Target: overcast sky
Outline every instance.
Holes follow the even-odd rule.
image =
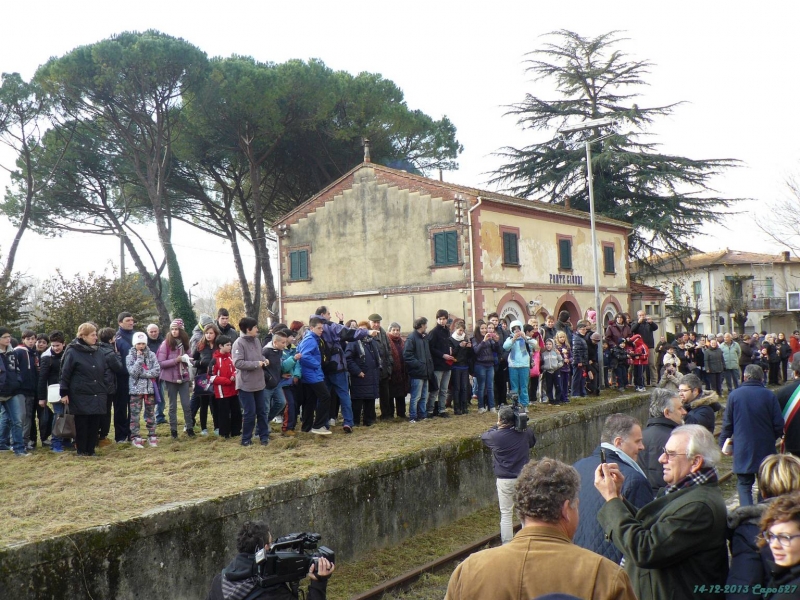
[[[786,196],[785,178],[800,171],[800,125],[796,116],[798,91],[796,36],[800,2],[776,2],[767,10],[745,2],[586,2],[552,3],[508,1],[473,9],[465,2],[261,2],[93,1],[74,3],[32,0],[3,6],[0,28],[0,72],[19,72],[27,79],[48,59],[122,31],[154,29],[187,39],[211,56],[250,55],[261,61],[319,58],[335,70],[379,72],[403,89],[408,106],[438,118],[446,114],[458,128],[458,138],[465,148],[458,171],[445,173],[447,181],[488,189],[486,174],[500,163],[491,153],[505,145],[524,146],[535,139],[517,128],[513,118],[503,116],[504,106],[522,100],[526,92],[552,98],[552,87],[546,82],[534,82],[524,73],[525,54],[543,45],[542,34],[565,28],[589,37],[621,29],[629,40],[619,46],[633,58],[655,62],[639,107],[686,101],[671,117],[659,121],[650,129],[666,152],[697,158],[737,158],[745,165],[718,177],[712,184],[724,196],[753,198],[739,207],[740,214],[726,218],[726,227],[712,226],[693,243],[704,251],[727,247],[743,250],[777,252],[784,248],[768,241],[752,223],[768,212],[768,203]],[[118,244],[112,239],[75,234],[56,241],[25,233],[15,268],[37,277],[48,277],[58,266],[68,273],[104,270],[110,260],[118,263]],[[211,236],[183,229],[174,237],[186,284],[201,282],[194,294],[210,293],[216,285],[236,278],[227,247]],[[0,246],[5,255],[15,230],[0,216]]]

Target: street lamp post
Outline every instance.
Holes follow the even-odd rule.
[[[598,333],[602,334],[599,330],[602,326],[602,313],[600,300],[599,279],[598,250],[595,217],[593,182],[591,162],[591,143],[601,138],[586,139],[585,145],[587,172],[587,185],[589,194],[590,222],[594,278],[594,298],[597,315]],[[558,130],[561,134],[572,133],[589,129],[598,129],[615,123],[614,119],[606,117],[582,122],[574,126],[564,127]],[[597,347],[598,377],[600,381],[598,389],[607,387],[604,375],[604,365],[601,336],[601,340]]]

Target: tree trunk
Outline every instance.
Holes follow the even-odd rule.
[[[10,281],[16,256],[22,237],[28,226],[32,210],[32,205],[34,194],[34,185],[32,173],[32,161],[29,148],[27,143],[23,143],[22,152],[25,163],[25,180],[26,186],[25,205],[16,234],[8,251],[4,268],[1,279],[5,282]],[[26,134],[23,128],[23,136]]]
[[[137,270],[154,300],[159,318],[159,326],[162,331],[168,331],[171,320],[168,309],[162,297],[158,274],[154,277],[148,272],[137,250],[128,236],[125,234],[123,238],[125,246],[132,258]]]
[[[266,235],[263,218],[263,208],[261,200],[261,168],[250,157],[251,193],[253,198],[255,231],[254,242],[256,249],[257,263],[263,274],[267,290],[267,309],[270,311],[276,299],[276,293],[269,258],[269,252],[266,243]],[[258,295],[260,286],[255,290]],[[254,318],[258,318],[257,314]]]

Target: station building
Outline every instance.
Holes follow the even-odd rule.
[[[452,316],[464,318],[469,329],[476,320],[496,311],[508,322],[537,315],[542,323],[546,315],[569,311],[573,325],[594,305],[594,276],[589,213],[541,202],[474,189],[364,162],[274,223],[273,228],[278,235],[280,320],[305,320],[322,304],[351,318],[362,320],[372,313],[380,313],[386,327],[392,320],[400,323],[404,332],[411,331],[413,319],[424,315],[432,321],[437,310],[444,307]],[[601,306],[598,312],[606,323],[618,312],[628,312],[631,292],[627,256],[628,224],[598,216],[596,225],[599,247]]]

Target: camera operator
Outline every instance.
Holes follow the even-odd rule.
[[[481,440],[492,451],[494,472],[497,478],[497,487],[501,519],[500,524],[502,544],[506,544],[511,541],[513,537],[512,517],[514,488],[518,477],[523,467],[530,461],[530,449],[535,446],[536,440],[532,428],[528,428],[523,431],[518,431],[515,427],[516,415],[512,406],[503,406],[499,411],[497,424],[481,435]]]
[[[255,553],[262,548],[268,551],[273,539],[265,522],[245,522],[237,536],[237,556],[220,574],[216,575],[206,600],[290,600],[296,598],[287,583],[279,583],[261,588],[256,566]],[[336,567],[324,557],[319,557],[317,573],[313,562],[307,575],[311,580],[307,596],[307,600],[324,600],[326,596],[327,581]]]

